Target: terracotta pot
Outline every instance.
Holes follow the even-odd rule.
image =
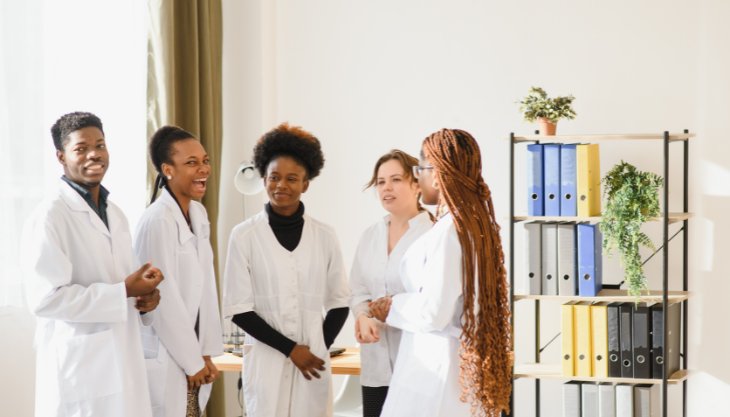
[[[551,136],[556,134],[556,123],[549,123],[549,118],[545,117],[539,117],[538,122],[540,133],[540,135],[547,136]]]

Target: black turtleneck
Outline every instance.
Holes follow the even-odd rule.
[[[287,357],[297,344],[273,328],[254,311],[249,312],[235,315],[231,320],[247,333],[261,342],[279,351]],[[270,203],[266,204],[265,209],[269,218],[269,224],[279,243],[289,251],[294,251],[300,242],[304,224],[304,205],[301,201],[297,210],[292,216],[283,216],[274,212]],[[323,323],[323,333],[325,345],[329,348],[344,325],[348,315],[348,307],[329,310]]]
[[[271,203],[267,203],[265,207],[269,220],[269,224],[277,239],[280,244],[289,251],[294,251],[300,242],[304,224],[304,205],[301,201],[297,210],[292,216],[284,216],[276,213],[271,207]]]

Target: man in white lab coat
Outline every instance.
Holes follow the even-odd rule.
[[[141,267],[132,248],[131,236],[126,218],[117,206],[107,200],[108,191],[100,185],[110,162],[101,121],[93,114],[76,112],[61,117],[51,129],[58,160],[63,166],[64,174],[53,193],[36,208],[26,223],[21,244],[21,254],[29,307],[38,319],[34,346],[37,351],[35,416],[68,416],[145,417],[152,416],[139,325],[150,326],[154,313],[143,315],[156,307],[160,299],[157,286],[163,278],[161,272],[148,263]]]

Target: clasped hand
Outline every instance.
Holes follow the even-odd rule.
[[[371,315],[382,322],[386,322],[386,319],[389,313],[392,302],[391,296],[387,296],[379,299],[373,302],[369,303],[370,311]]]
[[[220,377],[220,373],[217,368],[212,362],[209,355],[203,357],[205,365],[199,372],[192,376],[187,376],[188,382],[188,388],[191,389],[200,387],[202,385],[212,383]]]
[[[302,373],[307,380],[311,380],[312,375],[320,380],[321,376],[315,371],[325,371],[324,365],[325,361],[312,354],[308,346],[302,345],[296,345],[288,356],[294,364]]]
[[[152,261],[146,263],[138,270],[125,279],[125,284],[127,297],[136,297],[135,308],[142,312],[149,312],[154,310],[158,305],[161,299],[160,293],[157,287],[165,278],[158,268],[151,268]]]
[[[378,323],[372,318],[364,314],[361,314],[355,324],[355,333],[357,342],[363,344],[379,342],[379,334]]]

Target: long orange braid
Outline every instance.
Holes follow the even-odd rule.
[[[443,129],[424,140],[424,154],[434,168],[440,191],[439,210],[444,202],[452,215],[463,253],[463,307],[460,358],[460,383],[462,387],[461,401],[470,402],[473,415],[495,417],[504,409],[509,413],[509,400],[512,387],[512,335],[510,321],[510,307],[503,251],[499,233],[500,227],[496,222],[490,190],[483,180],[481,172],[482,165],[479,147],[475,140],[469,133],[459,130]]]

